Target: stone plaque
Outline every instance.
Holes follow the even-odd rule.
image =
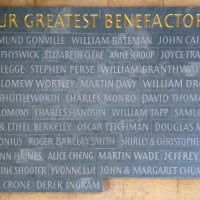
[[[200,178],[200,55],[200,8],[194,8],[21,8],[0,8],[0,15],[0,187],[0,191],[5,192],[97,192],[102,191],[102,179],[111,177],[192,178]]]

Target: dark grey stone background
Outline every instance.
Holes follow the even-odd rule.
[[[19,29],[6,27],[0,30],[0,160],[0,192],[97,192],[102,191],[102,179],[110,177],[193,178],[200,178],[200,121],[200,92],[199,87],[187,87],[186,82],[200,81],[200,57],[192,58],[186,58],[187,51],[199,52],[200,41],[191,45],[181,44],[157,44],[160,37],[169,36],[185,37],[191,36],[200,38],[199,29],[194,27],[187,29],[183,27],[169,29],[165,27],[161,28],[118,28],[105,29],[103,15],[107,13],[114,14],[159,14],[163,23],[164,16],[171,13],[191,14],[195,15],[200,13],[200,8],[0,8],[0,25],[2,22],[4,14],[16,13]],[[31,14],[76,14],[95,13],[99,14],[96,28],[83,29],[67,28],[48,29],[26,28],[23,23],[24,15]],[[114,37],[148,37],[152,39],[152,44],[134,44],[130,45],[122,44],[99,45],[73,44],[72,40],[73,36],[88,37],[109,37],[110,41]],[[62,59],[45,58],[46,52],[51,50],[60,51],[79,51],[83,53],[91,50],[103,52],[103,59]],[[4,44],[3,39],[17,36],[24,38],[31,37],[65,37],[65,44],[25,44]],[[113,51],[154,51],[153,57],[148,59],[109,59],[109,54]],[[184,71],[161,73],[146,73],[142,72],[142,66],[152,66],[153,69],[169,65],[195,67],[196,71]],[[173,88],[169,86],[162,89],[154,87],[145,87],[143,82],[152,80],[160,82],[173,80],[182,81],[182,87]],[[117,66],[138,67],[138,71],[130,74],[104,73],[101,66]],[[51,72],[43,73],[37,72],[31,73],[32,65],[56,65],[60,68],[66,66],[66,73],[57,73]],[[39,51],[38,58],[11,58],[2,56],[5,51]],[[113,88],[81,87],[81,81],[94,81],[95,79],[114,82]],[[36,84],[39,81],[52,80],[66,81],[73,84],[64,87],[41,87]],[[161,59],[161,52],[166,50],[173,51],[183,51],[184,59]],[[5,83],[14,80],[26,81],[31,79],[32,83],[26,87],[5,87]],[[94,70],[87,73],[76,73],[69,68],[74,65],[93,66]],[[22,65],[25,73],[3,73],[4,66],[15,66]],[[114,98],[118,95],[128,95],[132,97],[132,101],[106,101],[104,97],[110,95]],[[97,115],[70,114],[72,111],[81,110],[95,110]],[[117,87],[117,80],[131,83],[135,82],[134,86],[126,87]],[[184,95],[191,100],[174,101],[174,95]],[[181,116],[176,113],[181,110],[190,110],[192,116]],[[76,98],[84,95],[88,98],[94,96],[90,100],[82,102]],[[158,101],[147,101],[143,99],[147,96],[158,97]],[[39,124],[47,124],[47,128],[38,129]],[[70,95],[75,96],[77,101],[69,101]],[[160,113],[167,112],[160,115],[152,114],[152,109]],[[84,128],[87,123],[92,123],[91,129]],[[41,110],[50,112],[43,115]],[[120,108],[124,115],[119,116]],[[51,96],[53,100],[46,100]],[[163,102],[164,97],[169,98]],[[131,110],[132,114],[127,114]],[[136,111],[140,112],[139,116]]]

